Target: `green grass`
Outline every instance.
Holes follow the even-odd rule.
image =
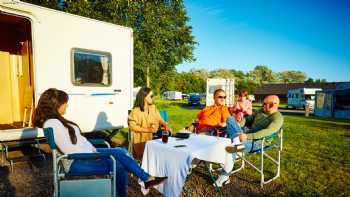
[[[278,185],[277,189],[267,195],[278,196],[350,196],[350,120],[343,120],[326,118],[310,117],[305,117],[301,115],[284,115],[284,141],[282,154],[281,173],[281,177],[274,181],[273,185]],[[198,108],[190,108],[182,101],[175,102],[158,100],[156,104],[159,109],[169,110],[170,126],[174,132],[183,128],[191,123],[200,109]],[[247,168],[243,173],[259,182],[259,178],[256,172]],[[251,156],[253,161],[257,161],[257,156]],[[271,165],[267,164],[267,168],[272,167]]]
[[[345,120],[325,119],[321,119],[314,117],[307,118],[303,116],[291,115],[286,115],[284,126],[284,144],[282,158],[282,173],[281,177],[277,182],[283,184],[283,189],[280,194],[285,193],[297,196],[301,195],[330,196],[346,196],[350,195],[350,159],[349,155],[350,147],[350,122]]]

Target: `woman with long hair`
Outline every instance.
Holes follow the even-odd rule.
[[[142,158],[143,153],[146,141],[154,139],[152,135],[156,133],[161,125],[165,130],[169,130],[167,123],[162,119],[159,112],[153,102],[153,91],[147,87],[142,87],[136,95],[136,99],[132,110],[129,115],[128,122],[130,130],[133,132],[133,146],[134,154],[136,158]]]
[[[86,138],[81,135],[79,126],[75,123],[62,117],[66,111],[68,104],[68,95],[64,91],[52,88],[50,88],[43,93],[40,98],[37,107],[36,106],[33,122],[34,126],[42,128],[46,128],[50,127],[53,128],[54,134],[55,142],[59,150],[65,154],[80,153],[91,153],[96,152],[107,153],[113,156],[117,161],[117,172],[118,176],[117,181],[117,192],[119,196],[123,197],[127,195],[127,186],[128,172],[132,173],[141,179],[145,183],[145,187],[148,188],[161,183],[167,179],[167,177],[152,177],[147,173],[135,162],[133,158],[129,156],[126,150],[122,148],[95,148]],[[100,159],[98,160],[80,160],[68,161],[65,166],[68,171],[76,173],[109,171],[112,167],[111,159]]]

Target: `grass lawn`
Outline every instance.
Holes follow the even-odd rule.
[[[282,154],[281,177],[269,184],[265,186],[266,188],[274,186],[275,189],[271,190],[267,193],[261,192],[265,195],[272,196],[350,196],[350,120],[345,120],[310,117],[306,117],[299,115],[290,115],[284,115],[285,120],[284,127],[284,141]],[[185,103],[172,101],[165,101],[157,100],[158,109],[164,109],[169,111],[170,125],[174,132],[189,125],[200,109],[193,107],[187,107]],[[239,173],[252,179],[259,181],[258,174],[249,167]],[[126,135],[121,133],[116,137],[121,139]],[[256,160],[257,156],[253,155],[250,159]],[[267,163],[267,167],[271,166]]]

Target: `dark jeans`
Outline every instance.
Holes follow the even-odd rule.
[[[122,148],[98,148],[96,152],[107,153],[113,156],[116,160],[116,177],[117,175],[116,181],[117,193],[119,197],[127,197],[128,176],[128,172],[132,173],[138,177],[144,182],[148,180],[150,175],[143,170],[134,160],[128,153],[126,149]],[[102,173],[107,173],[112,169],[113,165],[111,159],[100,159],[98,160],[74,160],[70,168],[70,172],[79,173],[89,172]]]

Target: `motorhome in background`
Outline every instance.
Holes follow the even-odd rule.
[[[292,89],[288,91],[288,96],[287,94],[288,102],[288,107],[295,108],[304,108],[308,105],[312,110],[314,107],[315,101],[315,97],[316,91],[319,91],[323,89],[317,88],[298,88],[296,89]]]
[[[213,78],[212,78],[208,78],[207,80],[206,93],[206,106],[210,106],[214,104],[214,101],[213,94],[216,89],[222,89],[225,91],[226,95],[226,100],[225,102],[227,106],[232,106],[234,103],[234,79]]]
[[[117,128],[122,126],[127,127],[127,111],[132,108],[133,86],[133,33],[131,28],[116,25],[70,14],[18,1],[0,1],[0,51],[1,72],[0,99],[2,106],[0,113],[0,133],[8,133],[7,137],[12,139],[36,137],[38,130],[30,128],[28,121],[41,94],[48,88],[56,88],[66,91],[69,95],[69,107],[65,117],[77,123],[84,133],[94,130]]]
[[[172,100],[182,100],[182,92],[174,91],[167,91],[163,93],[162,96],[163,99]]]

